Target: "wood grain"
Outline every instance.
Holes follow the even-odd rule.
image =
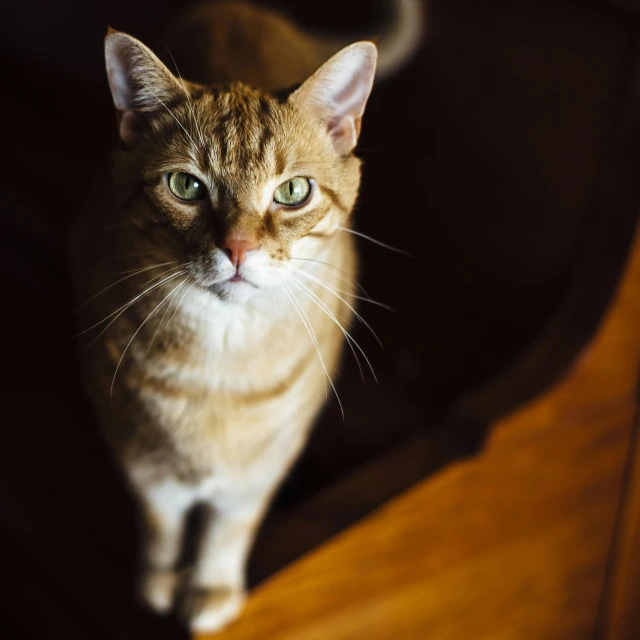
[[[592,637],[601,598],[635,416],[638,364],[640,357],[640,244],[637,237],[621,286],[596,338],[567,375],[546,394],[496,424],[486,450],[478,457],[452,466],[417,486],[269,580],[252,594],[243,618],[217,637],[226,640],[276,639],[280,640],[421,638],[438,639],[575,639]]]
[[[612,553],[612,569],[605,596],[602,625],[598,637],[608,640],[636,640],[640,635],[640,548],[640,414],[637,414],[633,445],[629,455],[628,476],[623,496],[621,515]]]

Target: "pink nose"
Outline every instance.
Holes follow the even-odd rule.
[[[232,263],[236,268],[242,265],[246,258],[246,254],[251,251],[258,249],[260,244],[254,239],[242,239],[234,237],[226,237],[222,245],[222,248],[229,258]]]

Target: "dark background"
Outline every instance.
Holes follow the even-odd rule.
[[[640,156],[640,24],[634,2],[546,2],[435,0],[429,3],[426,41],[414,60],[393,79],[375,88],[364,122],[360,153],[365,162],[362,195],[356,214],[357,229],[412,253],[411,259],[362,241],[362,283],[372,297],[396,308],[393,314],[373,307],[361,308],[386,345],[383,352],[363,330],[357,333],[381,380],[363,385],[353,364],[347,361],[339,389],[347,418],[343,424],[334,402],[327,409],[300,464],[283,489],[255,551],[256,580],[444,462],[478,448],[492,418],[538,391],[570,362],[593,331],[620,274],[637,215]],[[81,392],[74,363],[64,248],[68,229],[115,137],[115,120],[103,66],[102,42],[107,25],[130,32],[153,47],[182,2],[50,2],[27,0],[6,8],[0,26],[2,61],[2,214],[0,218],[0,262],[3,278],[0,462],[0,624],[4,637],[75,638],[183,637],[178,625],[146,615],[131,599],[136,550],[133,507],[101,440]],[[386,16],[377,3],[328,0],[304,3],[285,0],[267,4],[283,8],[305,25],[346,33],[370,25],[373,34]],[[389,455],[416,441],[430,454],[402,475],[402,458]],[[291,548],[293,529],[282,523],[315,523],[305,543],[280,556],[273,549]],[[384,469],[352,495],[345,487],[364,468]],[[312,504],[324,504],[317,521],[305,511]]]

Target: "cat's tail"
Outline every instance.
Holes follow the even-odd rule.
[[[423,2],[419,0],[391,0],[391,19],[382,32],[375,41],[378,47],[379,54],[376,74],[378,79],[384,79],[392,75],[409,61],[417,51],[421,43],[425,28]]]
[[[363,40],[370,39],[378,46],[378,60],[376,76],[376,80],[383,80],[392,76],[409,61],[420,47],[425,30],[425,14],[424,5],[427,0],[385,0],[388,7],[389,19],[377,35],[367,32],[352,34],[347,38],[324,40],[333,52],[356,40]]]

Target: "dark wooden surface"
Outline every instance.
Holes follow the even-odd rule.
[[[610,571],[605,584],[605,593],[601,611],[602,615],[597,637],[606,640],[631,640],[640,636],[640,412],[636,411],[635,431],[627,459],[625,483],[620,502],[620,509],[616,532],[610,555]]]

